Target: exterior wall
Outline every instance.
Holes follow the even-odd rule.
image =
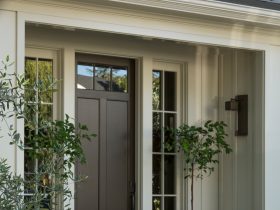
[[[222,180],[220,187],[220,209],[237,209],[241,210],[252,209],[262,209],[264,203],[262,199],[262,187],[263,181],[261,177],[264,161],[262,158],[263,154],[263,121],[262,119],[263,107],[262,103],[263,99],[263,63],[262,52],[257,52],[228,49],[220,49],[219,83],[220,107],[220,119],[226,122],[229,126],[229,141],[234,151],[232,156],[221,156],[221,161],[220,176]],[[249,121],[248,136],[235,136],[237,116],[235,111],[224,111],[224,103],[237,95],[243,94],[248,95],[248,105],[249,109],[248,117]]]
[[[196,54],[193,55],[194,59],[192,63],[189,63],[188,68],[187,96],[188,100],[187,107],[187,122],[190,124],[194,124],[199,125],[210,119],[214,120],[218,120],[218,53],[217,49],[211,49],[204,46],[198,46],[197,49]],[[198,179],[195,179],[194,188],[194,208],[203,210],[212,209],[219,209],[219,196],[218,194],[219,190],[218,185],[219,181],[218,172],[218,166],[210,177],[206,177],[202,180]],[[190,210],[190,196],[189,197],[188,203],[188,207]],[[189,186],[188,193],[190,194],[190,183]]]
[[[278,93],[279,88],[280,70],[279,72],[280,63],[279,56],[280,50],[280,46],[272,46],[267,53],[266,51],[266,56],[265,61],[266,65],[265,80],[265,119],[265,179],[265,209],[277,209],[278,202],[279,198],[277,189],[280,187],[279,176],[278,176],[280,168],[277,167],[279,158],[280,144],[279,139],[278,122],[280,118],[279,108],[280,104],[279,91]]]

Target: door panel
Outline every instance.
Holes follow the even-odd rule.
[[[107,202],[107,209],[122,210],[126,209],[127,205],[127,191],[128,159],[127,161],[128,153],[128,145],[127,112],[127,102],[115,101],[107,101],[107,159],[107,184],[106,182],[108,199]]]
[[[83,141],[83,148],[87,159],[87,163],[83,165],[78,165],[77,169],[76,171],[78,175],[87,175],[87,180],[77,185],[77,197],[80,199],[77,199],[76,209],[88,209],[89,205],[93,209],[98,209],[99,198],[98,194],[99,182],[98,165],[99,167],[99,139],[100,139],[98,134],[99,130],[99,118],[100,114],[99,107],[99,100],[95,99],[91,99],[79,98],[77,102],[77,106],[79,110],[78,118],[77,121],[88,126],[90,132],[97,134],[97,136],[94,140],[90,142],[86,141]]]
[[[84,182],[76,186],[77,195],[76,200],[76,210],[131,210],[129,183],[134,182],[134,100],[134,81],[132,81],[134,76],[134,62],[129,59],[106,57],[108,56],[98,56],[77,54],[76,60],[77,68],[77,84],[79,84],[83,68],[80,63],[87,63],[87,66],[92,66],[95,73],[91,74],[87,73],[87,76],[96,75],[97,64],[107,66],[108,69],[114,69],[116,64],[128,72],[128,87],[127,92],[114,91],[113,85],[118,84],[109,79],[109,86],[108,91],[101,91],[98,89],[85,89],[77,85],[76,94],[76,112],[78,122],[88,125],[90,131],[94,132],[98,136],[91,142],[82,143],[86,155],[87,161],[86,165],[76,165],[76,173],[89,176]],[[115,75],[121,81],[122,74]],[[87,72],[92,69],[87,67]],[[110,77],[113,77],[113,70]],[[93,78],[93,82],[97,78]]]

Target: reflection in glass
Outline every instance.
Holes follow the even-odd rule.
[[[53,81],[52,77],[53,73],[53,67],[52,60],[47,60],[39,59],[38,64],[38,80],[39,90],[43,90],[45,91],[41,91],[39,95],[39,101],[51,103],[53,99],[53,94],[52,96],[53,90],[52,92],[53,88],[52,85]]]
[[[33,173],[25,173],[24,176],[25,183],[24,184],[24,192],[29,194],[34,193],[36,189],[35,178],[35,174]]]
[[[127,83],[128,74],[127,69],[121,69],[113,68],[112,71],[112,91],[119,92],[123,92],[127,93],[128,89],[128,81]]]
[[[161,203],[161,197],[153,197],[153,202],[152,200],[153,203],[152,204],[153,208],[151,209],[156,210],[161,210],[162,209],[161,206],[162,201]]]
[[[40,105],[39,106],[39,113],[38,118],[39,116],[38,122],[40,126],[43,122],[52,120],[53,118],[53,111],[52,113],[53,106],[50,104],[42,104]]]
[[[174,197],[165,197],[164,200],[164,210],[175,210],[176,208],[176,198]]]
[[[176,114],[172,113],[165,113],[165,121],[164,125],[165,127],[174,128],[176,127]]]
[[[51,202],[50,198],[51,198],[49,194],[45,194],[44,197],[41,202],[40,206],[40,210],[47,210],[51,209]]]
[[[161,155],[153,155],[153,178],[152,182],[153,180],[152,186],[153,184],[153,194],[160,194],[161,192]]]
[[[164,114],[165,118],[164,127],[167,128],[176,128],[176,114],[172,113],[166,113]],[[164,141],[165,143],[169,143],[172,144],[174,140],[174,136],[172,136],[172,133],[167,129],[165,129],[164,134]],[[175,149],[173,149],[169,150],[165,148],[165,152],[167,153],[171,152],[175,152]]]
[[[94,90],[98,90],[109,91],[110,89],[110,76],[111,78],[110,71],[111,69],[109,67],[105,67],[97,66],[95,67],[94,76]]]
[[[35,58],[26,58],[25,61],[25,78],[29,80],[28,86],[26,86],[25,91],[25,100],[29,102],[32,101],[33,103],[36,99],[36,92],[34,88],[35,85],[37,81],[36,82],[37,72],[37,63]]]
[[[77,76],[78,74],[77,83],[77,89],[93,89],[93,67],[92,65],[82,64],[78,64],[77,67]]]
[[[175,155],[165,155],[164,158],[164,190],[164,194],[175,194],[175,182],[176,184],[175,175]]]
[[[167,111],[176,111],[176,73],[174,72],[165,72],[164,83],[165,81],[164,88],[164,96],[165,100],[164,109]]]
[[[120,67],[104,65],[89,64],[79,63],[77,66],[77,72],[78,76],[77,83],[77,88],[80,89],[88,89],[100,91],[107,91],[127,93],[128,91],[128,68],[126,67]]]
[[[154,112],[153,115],[153,152],[160,152],[161,150],[161,143],[162,145],[161,139],[162,123],[162,115],[163,114]]]
[[[24,157],[24,171],[27,173],[34,173],[35,169],[35,163],[34,159],[32,159],[30,154],[28,153],[30,153],[29,150],[25,150]]]
[[[154,69],[153,74],[153,110],[161,110],[161,106],[162,100],[161,94],[162,90],[161,91],[162,84],[161,79],[162,81],[162,72],[160,71],[155,71]]]
[[[31,144],[34,143],[32,140],[33,135],[34,137],[35,132],[35,128],[37,123],[36,116],[37,109],[37,105],[33,104],[26,104],[24,107],[24,111],[28,119],[25,119],[24,124],[25,128],[24,135],[24,142],[25,146],[29,147],[33,145]]]

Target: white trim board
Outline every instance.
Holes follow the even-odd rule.
[[[34,3],[44,5],[52,5],[60,7],[66,7],[70,5],[75,6],[81,8],[88,8],[95,5],[102,6],[108,8],[113,8],[119,5],[122,12],[126,8],[131,9],[129,8],[137,9],[137,7],[144,7],[148,10],[160,11],[160,13],[164,13],[168,11],[176,13],[176,12],[180,12],[188,14],[193,14],[206,16],[211,17],[227,19],[244,22],[251,23],[268,25],[273,26],[280,26],[280,11],[254,7],[253,6],[241,5],[213,0],[107,0],[103,1],[99,0],[63,0],[59,1],[51,0],[26,0],[26,2]]]
[[[167,0],[163,1],[155,0],[111,0],[111,1],[143,6],[156,8],[160,9],[164,9],[183,12],[188,13],[204,15],[221,18],[238,20],[248,22],[279,26],[280,22],[280,12],[278,11],[261,8],[254,7],[245,5],[232,4],[232,3],[210,0],[205,1],[201,0]]]
[[[206,34],[195,34],[191,32],[187,33],[179,32],[168,30],[160,29],[156,29],[148,27],[143,27],[121,24],[117,25],[112,23],[89,20],[84,20],[75,18],[55,17],[57,16],[44,15],[29,13],[22,12],[18,12],[19,20],[26,23],[28,22],[42,24],[53,25],[59,27],[59,26],[69,30],[79,29],[88,30],[92,30],[111,33],[123,34],[150,38],[154,38],[184,42],[199,44],[223,46],[227,47],[236,48],[241,48],[255,50],[264,50],[268,48],[268,45],[256,42],[251,42],[235,39],[229,39],[218,37],[210,36]]]

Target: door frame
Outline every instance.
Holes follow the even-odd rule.
[[[102,98],[101,95],[105,95],[105,99],[114,100],[121,100],[128,101],[128,133],[129,139],[128,144],[129,149],[128,170],[128,181],[132,178],[135,185],[134,188],[136,189],[134,193],[135,197],[135,208],[137,209],[138,202],[137,195],[138,195],[137,191],[140,190],[138,186],[139,186],[137,179],[137,165],[138,157],[137,159],[138,149],[137,126],[136,118],[138,120],[136,110],[138,106],[136,102],[137,95],[137,80],[140,68],[138,68],[139,62],[138,58],[126,57],[122,57],[115,55],[102,54],[98,53],[88,52],[75,51],[75,80],[74,84],[75,88],[75,122],[77,125],[78,113],[78,98],[92,98],[88,95],[92,95],[93,97]],[[92,63],[92,57],[98,61],[94,63],[102,65],[107,65],[107,61],[109,60],[109,65],[124,66],[122,59],[125,60],[125,59],[129,61],[130,68],[128,72],[127,84],[128,86],[128,93],[105,91],[94,91],[93,94],[89,93],[82,93],[83,90],[80,90],[80,94],[78,93],[77,84],[78,81],[77,68],[79,57],[81,58],[81,62],[88,63],[88,64]],[[130,198],[130,185],[128,182],[128,194]],[[77,166],[74,166],[75,174],[77,170]],[[77,193],[75,184],[75,199]],[[104,161],[100,161],[99,164],[105,163]],[[101,103],[105,102],[101,98]],[[102,149],[99,145],[99,150],[103,150]],[[104,159],[105,157],[99,157]],[[75,203],[75,209],[76,207],[76,201]],[[128,202],[130,203],[129,197]],[[101,120],[99,123],[101,124]]]

